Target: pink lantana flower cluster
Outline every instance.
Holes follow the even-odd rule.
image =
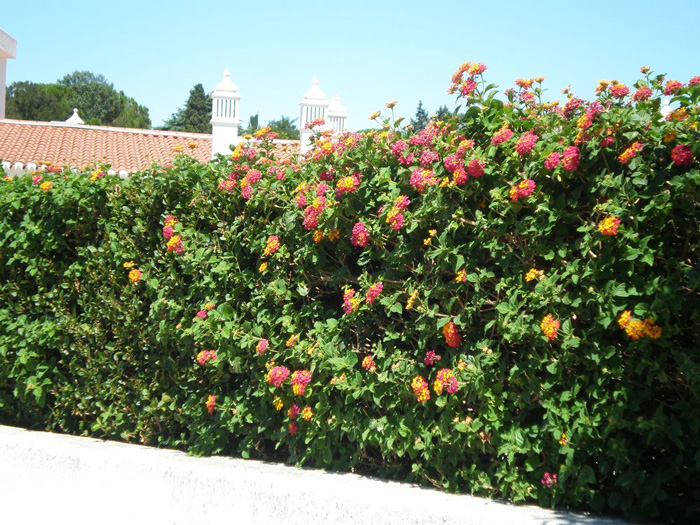
[[[381,293],[383,289],[383,283],[379,282],[376,282],[369,287],[366,293],[365,298],[366,303],[371,304],[376,300]]]
[[[427,169],[415,168],[411,174],[409,181],[410,185],[418,191],[418,193],[423,193],[428,186],[433,186],[439,183],[439,179],[437,178],[432,170]]]
[[[526,179],[512,186],[509,193],[511,201],[515,202],[530,196],[533,192],[536,186],[535,182],[531,179]]]
[[[345,289],[343,297],[343,310],[346,315],[348,315],[357,310],[361,302],[361,298],[356,296],[356,291],[352,288],[349,287]]]
[[[289,368],[282,366],[273,366],[268,372],[266,378],[266,383],[274,385],[277,389],[285,382],[290,373]]]
[[[261,339],[260,339],[256,345],[256,351],[259,355],[263,355],[268,348],[269,347],[269,343],[267,339],[263,338]]]
[[[199,365],[203,366],[209,362],[217,362],[217,350],[201,350],[197,355],[196,360]]]
[[[433,384],[433,389],[437,395],[441,395],[445,391],[449,394],[453,394],[457,392],[459,385],[457,378],[454,375],[451,369],[445,368],[438,371],[436,378]]]
[[[312,379],[311,372],[307,370],[297,370],[292,373],[291,380],[292,387],[294,395],[304,395],[306,388],[308,384]]]
[[[178,221],[174,216],[168,215],[165,219],[162,231],[163,236],[166,240],[166,249],[167,253],[174,252],[181,255],[184,251],[184,247],[182,241],[181,236],[175,235],[174,228]]]
[[[368,244],[369,240],[369,235],[366,228],[364,221],[358,221],[353,227],[351,237],[351,244],[355,247],[364,247]]]

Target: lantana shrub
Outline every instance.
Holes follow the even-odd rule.
[[[313,152],[298,162],[278,161],[266,133],[211,163],[199,164],[183,153],[169,169],[157,166],[126,179],[54,169],[1,181],[0,200],[0,420],[5,423],[184,449],[196,454],[231,454],[421,482],[453,491],[652,519],[692,521],[700,518],[700,331],[698,194],[700,78],[673,83],[644,69],[634,91],[618,82],[600,82],[597,99],[588,103],[569,93],[563,103],[542,101],[542,79],[521,79],[499,99],[484,79],[485,65],[465,63],[451,80],[459,105],[452,117],[418,132],[375,114],[383,128],[366,134],[318,132]],[[664,119],[660,100],[667,91],[674,109]]]

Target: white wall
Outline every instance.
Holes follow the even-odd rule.
[[[16,58],[16,51],[17,43],[15,39],[1,29],[0,30],[0,118],[5,118],[6,79],[7,58]]]
[[[595,519],[532,507],[514,506],[466,495],[458,496],[404,484],[380,481],[352,474],[335,474],[249,460],[225,458],[193,458],[179,452],[0,426],[0,523],[5,524],[142,524],[309,524],[398,525],[443,524],[447,525],[472,524],[495,525],[504,523],[531,524],[535,523],[593,525],[620,522]]]

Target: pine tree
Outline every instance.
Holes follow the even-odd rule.
[[[199,133],[211,133],[211,104],[204,91],[202,84],[196,84],[191,91],[188,99],[184,107],[179,109],[165,122],[161,129],[173,131],[181,131]]]
[[[428,112],[423,108],[422,101],[419,102],[414,119],[411,119],[411,124],[416,132],[421,130],[425,128],[429,121]]]

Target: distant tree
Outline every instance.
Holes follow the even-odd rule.
[[[121,127],[147,129],[151,127],[151,122],[148,109],[140,105],[132,98],[128,97],[122,92],[120,92],[122,111],[110,125]]]
[[[128,97],[121,91],[117,92],[112,85],[101,75],[86,71],[77,71],[63,77],[56,84],[37,84],[30,82],[15,82],[9,88],[6,95],[7,118],[47,121],[58,120],[64,121],[71,116],[72,108],[78,108],[80,117],[88,124],[142,128],[150,128],[151,124],[148,109],[140,105],[132,98]]]
[[[422,101],[419,102],[414,119],[411,119],[411,124],[415,131],[419,131],[425,128],[429,121],[428,112],[423,108]]]
[[[42,84],[23,81],[11,83],[6,92],[6,117],[15,119],[40,121],[65,120],[71,115],[71,107],[68,99],[70,92],[68,88],[54,84]]]
[[[107,81],[104,76],[87,71],[75,71],[59,80],[57,84],[70,88],[69,103],[72,107],[78,108],[81,118],[88,124],[109,125],[118,117],[122,109],[122,100],[112,84]]]
[[[239,127],[239,135],[252,135],[260,128],[259,123],[259,114],[257,113],[249,117],[249,122],[246,128]]]
[[[267,124],[270,126],[271,130],[277,133],[280,139],[293,139],[298,140],[300,137],[299,129],[295,123],[298,119],[292,119],[289,117],[281,116],[280,119],[271,121]]]
[[[445,105],[439,107],[434,116],[435,119],[438,120],[443,121],[450,117],[452,113]]]
[[[177,110],[169,119],[165,121],[161,129],[173,131],[181,131],[199,133],[211,133],[211,103],[204,91],[202,84],[196,84],[192,89],[184,107]]]

